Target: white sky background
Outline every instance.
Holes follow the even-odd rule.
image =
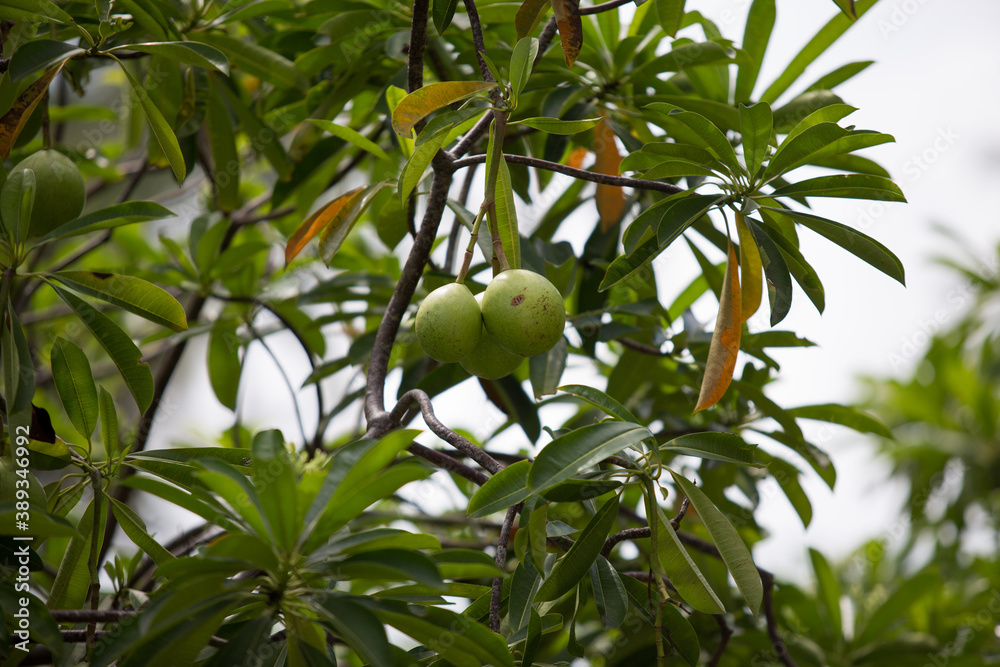
[[[893,134],[897,142],[863,152],[886,167],[908,197],[909,205],[814,199],[815,213],[859,228],[896,252],[906,268],[906,288],[805,229],[800,234],[804,254],[816,268],[826,288],[826,314],[820,318],[797,285],[790,316],[780,325],[816,342],[818,347],[773,353],[782,364],[781,379],[770,387],[769,396],[783,406],[850,401],[857,397],[857,376],[906,375],[921,352],[935,318],[946,326],[963,312],[954,299],[960,279],[929,261],[937,254],[959,255],[957,247],[932,228],[936,222],[967,238],[979,261],[994,262],[1000,230],[995,209],[987,203],[1000,174],[1000,128],[995,118],[1000,89],[1000,50],[994,33],[1000,24],[1000,2],[983,0],[882,0],[841,40],[806,71],[792,95],[822,75],[850,61],[873,60],[877,63],[838,89],[845,102],[860,108],[844,122]],[[872,461],[869,442],[845,429],[804,422],[806,435],[832,455],[839,474],[834,494],[810,470],[806,490],[815,509],[811,527],[806,531],[780,491],[765,498],[759,518],[772,536],[754,548],[755,560],[784,579],[809,580],[806,546],[815,546],[836,561],[869,538],[890,536],[903,496],[903,487],[883,483],[887,466]],[[163,447],[179,440],[204,442],[231,424],[231,416],[214,402],[204,365],[204,340],[190,344],[177,380],[166,394],[169,416],[153,434],[150,447]],[[282,428],[287,438],[300,440],[287,389],[264,350],[251,349],[252,375],[244,379],[241,399],[248,426]],[[777,22],[758,84],[758,94],[837,9],[830,0],[779,0]],[[470,382],[435,403],[441,420],[484,436],[499,414]],[[697,10],[719,23],[724,36],[740,43],[748,0],[688,0],[687,10]],[[679,242],[668,251],[679,291],[698,267]],[[272,342],[296,385],[309,372],[300,349]],[[172,515],[150,525],[163,539],[188,522]],[[314,394],[301,392],[303,417],[309,431],[315,423]],[[696,312],[701,321],[713,322],[715,304],[702,299]],[[525,444],[516,428],[511,434],[514,447]],[[559,426],[555,416],[542,425]],[[388,386],[387,398],[395,396],[395,386]],[[766,327],[759,314],[752,322]]]

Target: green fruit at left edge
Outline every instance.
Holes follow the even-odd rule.
[[[460,360],[460,364],[468,373],[487,380],[495,380],[505,377],[513,372],[525,360],[523,356],[510,353],[502,348],[487,331],[484,324],[478,343],[468,356]],[[484,294],[480,294],[475,298],[481,303]]]
[[[467,286],[457,283],[451,283],[435,290],[428,295],[421,304],[417,312],[415,327],[417,339],[427,355],[442,363],[456,362],[468,355],[478,344],[482,327],[482,317],[479,305]]]
[[[33,170],[35,181],[35,194],[28,229],[28,236],[43,236],[66,222],[78,218],[84,207],[86,195],[84,180],[76,166],[68,157],[54,150],[41,150],[24,159],[12,168],[0,194],[0,209],[7,214],[3,222],[10,230],[13,222],[6,219],[10,213],[19,209],[20,191],[24,173],[28,169]]]
[[[483,319],[487,330],[501,347],[514,354],[529,357],[545,353],[553,347],[563,335],[566,317],[563,297],[555,286],[542,275],[523,269],[505,270],[494,278],[485,290],[482,302]]]

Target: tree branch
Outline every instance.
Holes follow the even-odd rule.
[[[501,570],[505,569],[508,548],[514,521],[525,503],[521,502],[508,508],[497,542],[497,549],[495,561],[497,565]],[[491,629],[495,632],[500,633],[500,612],[503,578],[498,576],[493,579],[489,615]]]
[[[437,467],[456,474],[480,486],[486,483],[489,477],[479,471],[465,465],[446,454],[414,442],[408,448],[409,452],[428,461]]]
[[[719,627],[720,633],[720,641],[715,651],[708,662],[706,667],[716,667],[721,659],[730,639],[733,634],[733,630],[729,627],[724,614],[716,614],[714,617]]]
[[[407,86],[408,92],[412,92],[420,88],[423,84],[423,59],[426,42],[426,30],[428,15],[429,0],[414,0],[411,24],[411,34],[408,52],[407,75]]]
[[[580,179],[597,183],[637,189],[650,190],[674,194],[683,192],[683,188],[659,181],[643,180],[588,171],[533,157],[508,154],[504,154],[504,159],[509,163],[520,164],[564,174]],[[486,162],[488,156],[484,154],[456,159],[452,164],[453,169],[457,169]]]
[[[624,529],[610,536],[602,549],[601,553],[606,559],[610,554],[611,550],[621,542],[631,540],[649,538],[651,532],[649,526]],[[682,502],[681,506],[678,513],[670,522],[676,532],[679,528],[680,523],[686,514],[690,504],[688,499],[685,497]]]
[[[485,54],[486,50],[484,42],[483,33],[478,13],[474,0],[463,0],[465,5],[470,23],[470,27],[473,38],[473,44],[475,48],[480,69],[483,80],[487,82],[495,82],[494,78],[481,54]]]

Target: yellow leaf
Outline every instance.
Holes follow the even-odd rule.
[[[31,115],[46,92],[51,81],[60,70],[64,63],[60,63],[45,73],[28,87],[14,102],[11,108],[0,119],[0,162],[6,161],[17,138]]]
[[[741,302],[741,318],[744,323],[759,309],[762,297],[762,261],[755,241],[742,215],[736,215],[736,224],[740,246]]]
[[[704,378],[695,412],[711,407],[719,401],[730,384],[739,350],[742,324],[741,309],[741,292],[737,266],[738,262],[733,244],[729,241],[728,258],[720,299],[720,307],[715,328],[709,350]]]
[[[579,54],[583,44],[583,35],[582,22],[577,5],[571,0],[551,0],[552,6],[564,53],[565,60],[568,67],[572,67]]]
[[[532,32],[540,17],[542,16],[544,7],[548,4],[548,0],[524,0],[517,12],[515,18],[515,27],[518,39],[525,37]]]
[[[589,151],[585,147],[579,146],[572,150],[567,158],[566,162],[567,166],[580,169]]]
[[[620,170],[621,156],[618,150],[614,133],[606,120],[602,120],[594,129],[594,150],[596,157],[594,172],[618,176]],[[603,184],[598,184],[596,192],[596,203],[600,218],[601,231],[606,232],[618,224],[624,211],[625,197],[622,187]]]
[[[292,235],[286,244],[285,253],[286,265],[291,262],[312,239],[328,225],[336,219],[339,213],[350,210],[353,206],[354,200],[360,197],[365,188],[361,186],[354,189],[335,199],[323,206],[306,219]]]
[[[440,108],[494,88],[496,83],[464,81],[450,81],[429,84],[409,94],[399,102],[392,114],[392,125],[397,134],[409,137],[412,129],[418,122],[432,112]]]

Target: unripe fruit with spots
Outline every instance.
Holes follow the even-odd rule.
[[[492,280],[485,290],[482,303],[483,318],[486,329],[500,346],[512,353],[523,356],[535,356],[546,352],[552,348],[562,336],[566,317],[563,299],[557,288],[543,276],[528,270],[516,269],[502,272]]]
[[[477,346],[482,330],[482,317],[479,305],[469,289],[464,284],[452,283],[435,290],[428,295],[421,304],[417,312],[415,327],[417,339],[425,352],[435,360],[445,363],[455,362],[467,356]]]
[[[41,150],[29,156],[13,167],[1,192],[4,211],[18,210],[21,184],[25,170],[31,169],[35,179],[35,193],[28,231],[29,236],[43,236],[63,224],[78,217],[83,209],[86,197],[84,180],[76,166],[68,157],[54,150]],[[5,224],[10,228],[12,221],[5,220]]]
[[[499,346],[483,325],[482,331],[477,345],[468,356],[460,360],[460,365],[469,373],[483,379],[492,380],[503,378],[516,370],[523,360],[523,356],[510,353]],[[482,302],[483,294],[476,296],[477,301]]]

